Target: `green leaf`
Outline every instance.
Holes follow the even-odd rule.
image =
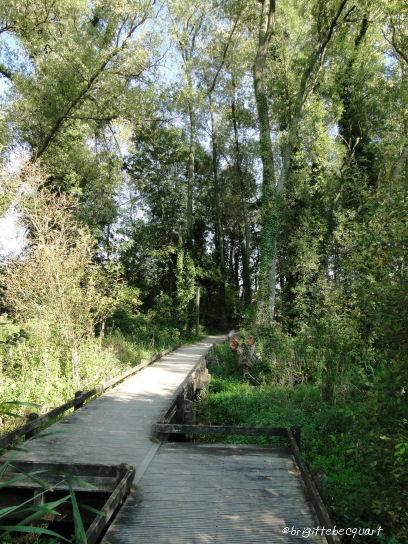
[[[4,481],[0,481],[0,488],[3,488],[11,485],[19,481],[22,481],[27,479],[29,477],[25,474],[18,474],[20,475],[14,477],[9,480]],[[36,473],[40,473],[44,471],[36,471]]]
[[[101,511],[93,507],[81,503],[81,507],[86,510],[96,514],[98,516],[102,517],[106,517],[106,512]]]
[[[93,489],[97,489],[97,486],[88,482],[77,476],[76,475],[71,477],[71,482],[75,482],[83,486],[89,487]]]
[[[55,532],[45,528],[29,526],[29,527],[18,525],[14,525],[16,526],[10,525],[12,526],[0,526],[0,530],[5,535],[9,534],[13,532],[18,532],[34,534],[46,535],[56,537],[60,539],[65,542],[71,542],[59,534]]]
[[[66,496],[56,501],[52,501],[44,504],[32,505],[35,510],[32,514],[23,519],[19,524],[24,526],[32,522],[42,518],[46,514],[51,514],[57,516],[61,514],[54,509],[56,508],[70,499],[70,495],[66,495]]]
[[[77,501],[75,493],[73,489],[70,480],[68,483],[70,494],[73,512],[74,521],[75,529],[75,536],[77,541],[82,544],[87,544],[87,539],[81,515],[79,510]]]
[[[41,406],[40,404],[32,403],[33,402],[15,401],[4,401],[6,402],[2,402],[1,405],[12,405],[16,406],[33,407],[40,408]]]
[[[3,477],[7,470],[11,465],[16,456],[16,453],[13,452],[13,455],[9,458],[1,465],[0,466],[0,479],[3,478]]]
[[[13,412],[5,411],[1,411],[1,415],[3,416],[7,416],[20,418],[24,418],[24,416],[20,414]]]
[[[28,479],[30,479],[37,483],[44,489],[49,489],[52,487],[49,483],[44,480],[37,478],[36,474],[40,474],[46,472],[44,469],[36,471],[31,472],[27,472],[18,466],[12,465],[9,467],[13,468],[20,473],[24,475]]]

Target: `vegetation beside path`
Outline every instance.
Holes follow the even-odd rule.
[[[197,406],[201,422],[216,425],[269,426],[301,426],[303,455],[312,470],[322,470],[327,478],[326,502],[332,518],[338,527],[354,527],[383,528],[382,538],[373,538],[372,542],[404,543],[408,532],[407,494],[408,486],[408,474],[405,458],[406,453],[403,435],[404,417],[404,399],[390,396],[391,383],[387,384],[387,373],[385,368],[366,376],[350,373],[342,386],[338,387],[335,404],[322,399],[321,382],[292,384],[279,382],[274,375],[275,369],[268,365],[264,350],[259,365],[253,369],[253,373],[262,384],[257,386],[240,376],[234,355],[227,342],[215,348],[215,357],[211,369],[212,380],[210,384],[208,396]],[[288,339],[276,332],[272,343],[282,359],[291,355],[288,345]],[[236,443],[247,443],[255,439],[247,437],[232,437],[224,439]],[[268,443],[271,439],[256,439],[258,443]],[[366,536],[353,542],[369,542]]]
[[[119,375],[128,368],[137,365],[141,361],[164,349],[176,346],[180,343],[194,342],[200,338],[190,334],[182,334],[178,329],[156,327],[144,316],[131,316],[123,311],[115,314],[116,321],[112,319],[108,328],[108,332],[103,339],[93,337],[85,338],[81,343],[78,351],[81,363],[78,376],[75,380],[72,375],[69,355],[64,344],[55,335],[52,340],[46,337],[46,332],[35,323],[29,322],[23,325],[16,323],[5,317],[0,318],[0,359],[3,363],[0,385],[0,435],[25,423],[25,416],[30,412],[44,413],[72,398],[77,390],[87,391],[107,380]],[[19,401],[16,405],[9,406],[10,401]]]

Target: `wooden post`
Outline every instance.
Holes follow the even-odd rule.
[[[184,424],[185,420],[185,406],[186,392],[186,388],[184,388],[182,392],[178,397],[176,403],[176,410],[175,417],[176,421],[180,423],[180,424]],[[186,441],[186,436],[185,434],[182,434],[178,435],[177,440],[184,442]]]
[[[196,320],[195,333],[197,337],[199,333],[200,309],[200,288],[201,287],[197,286],[196,293]]]
[[[326,494],[327,478],[326,474],[320,469],[316,469],[311,472],[311,475],[316,486],[323,501],[325,501]]]
[[[27,423],[29,423],[35,420],[39,417],[37,413],[32,412],[27,415]],[[34,430],[28,431],[25,435],[25,439],[27,440],[31,438],[36,434],[37,430],[36,429],[32,429]]]
[[[84,406],[84,402],[83,402],[76,404],[74,407],[74,411],[75,411],[83,407]],[[80,397],[84,392],[80,390],[75,392],[74,397],[76,399]]]
[[[192,400],[185,399],[184,404],[184,419],[183,423],[188,424],[196,424],[196,413],[194,409],[194,405]]]
[[[175,416],[177,423],[183,424],[184,422],[184,402],[186,395],[185,389],[183,389],[183,391],[178,397],[176,403],[176,412]]]

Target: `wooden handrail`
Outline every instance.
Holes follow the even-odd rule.
[[[184,434],[207,435],[223,435],[262,436],[279,436],[287,438],[287,429],[283,427],[253,427],[231,426],[196,425],[184,424],[167,424],[159,423],[154,426],[154,428],[157,433],[170,434]]]

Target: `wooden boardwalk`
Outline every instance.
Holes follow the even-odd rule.
[[[213,344],[222,341],[225,337],[208,337],[196,344],[178,349],[72,414],[26,443],[27,452],[18,453],[18,460],[46,463],[67,463],[99,465],[117,465],[127,463],[136,467],[135,488],[103,539],[103,544],[156,544],[245,542],[250,543],[279,543],[304,542],[305,538],[282,534],[283,527],[314,527],[318,525],[305,497],[302,481],[289,450],[257,447],[246,447],[163,442],[152,437],[152,429],[180,393],[180,388],[199,367]],[[315,537],[306,540],[314,543],[326,541]]]

